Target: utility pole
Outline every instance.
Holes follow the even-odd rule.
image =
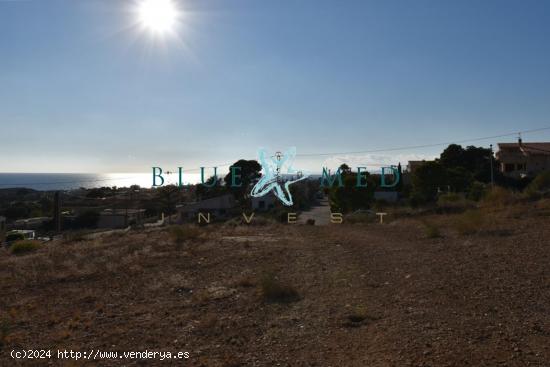
[[[494,145],[490,144],[490,164],[491,182],[491,187],[494,187],[494,181],[493,164],[493,146]]]

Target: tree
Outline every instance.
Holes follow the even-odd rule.
[[[261,177],[260,172],[262,168],[260,164],[255,160],[247,160],[241,159],[230,166],[228,174],[224,178],[225,185],[233,194],[236,199],[242,203],[247,199],[250,186],[256,180]]]
[[[450,168],[446,170],[447,183],[450,187],[452,191],[459,192],[467,192],[470,190],[474,180],[472,173],[464,167],[457,167],[453,168]]]
[[[439,188],[444,188],[447,184],[447,172],[444,166],[439,161],[431,161],[425,163],[416,169],[416,170],[412,176],[412,181],[413,189],[412,196],[418,201],[423,202],[432,201],[436,199]]]
[[[342,175],[343,181],[343,187],[336,185],[329,188],[329,198],[332,210],[338,212],[344,213],[360,209],[368,209],[373,201],[376,184],[372,176],[367,172],[361,172],[362,179],[362,183],[367,185],[366,187],[362,186],[357,187],[357,174],[350,171],[347,173]]]
[[[441,165],[447,168],[464,167],[465,154],[465,150],[463,149],[461,145],[451,144],[441,153],[440,158]]]
[[[494,164],[494,158],[492,152],[490,148],[485,148],[472,146],[468,146],[465,152],[464,158],[466,163],[464,167],[472,172],[474,178],[479,181],[489,183],[491,179],[491,165],[491,161],[492,159]],[[496,164],[493,165],[496,167]]]
[[[351,173],[351,168],[345,163],[343,164],[339,167],[340,172],[343,174],[347,174]]]
[[[462,168],[469,172],[473,178],[479,181],[487,183],[490,182],[490,167],[492,156],[491,150],[487,148],[469,146],[464,150],[461,145],[451,144],[440,154],[440,163],[447,169]]]
[[[200,183],[196,185],[196,194],[198,198],[202,199],[206,199],[214,197],[219,196],[227,192],[227,188],[221,185],[219,180],[216,176],[212,176],[206,180],[205,184]]]
[[[176,205],[177,198],[179,190],[175,185],[168,185],[157,188],[157,195],[160,206],[159,207],[162,213],[171,214],[175,213]]]

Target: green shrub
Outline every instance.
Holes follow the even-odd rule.
[[[260,283],[261,288],[262,296],[264,300],[270,302],[283,303],[287,303],[295,301],[299,299],[299,295],[297,291],[290,285],[280,282],[274,274],[268,273],[263,276]]]
[[[434,224],[427,221],[424,221],[423,223],[425,227],[425,231],[427,238],[438,238],[442,237],[439,229],[437,225]]]
[[[346,316],[343,326],[348,327],[359,327],[366,322],[367,322],[373,319],[373,318],[369,316],[366,309],[363,307],[358,307],[354,309]]]
[[[528,185],[524,192],[526,196],[533,199],[540,198],[541,194],[545,192],[550,190],[550,171],[546,171],[541,173],[537,175],[533,181]]]
[[[201,232],[198,228],[191,226],[172,226],[169,231],[171,236],[175,243],[180,244],[188,240],[192,240],[198,238]]]
[[[450,193],[441,194],[438,198],[438,205],[458,202],[459,201],[462,199],[462,196],[456,193],[454,193],[450,192]]]
[[[21,241],[18,241],[13,244],[10,248],[12,254],[17,255],[21,255],[29,253],[37,250],[42,247],[41,246],[40,242],[31,240],[25,240]]]
[[[495,207],[503,207],[512,204],[517,200],[513,192],[504,188],[497,186],[495,186],[488,191],[484,197],[482,201],[484,206]]]
[[[468,190],[467,198],[474,201],[478,201],[482,199],[485,196],[486,192],[486,188],[484,184],[480,182],[476,181],[472,183],[472,184],[469,191]]]
[[[6,236],[6,241],[9,242],[13,242],[23,240],[25,239],[25,237],[22,233],[14,232],[9,232]]]
[[[477,233],[482,228],[485,223],[485,218],[483,214],[478,208],[474,210],[469,210],[459,215],[454,223],[455,228],[459,234],[465,235]]]

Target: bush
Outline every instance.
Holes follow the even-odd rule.
[[[357,307],[349,313],[346,317],[344,321],[343,326],[348,327],[359,327],[371,320],[375,319],[369,315],[364,307]]]
[[[469,210],[458,216],[454,224],[455,228],[459,234],[466,235],[475,233],[479,231],[483,226],[485,222],[485,218],[480,210],[476,209],[474,210]]]
[[[42,247],[41,246],[40,242],[31,240],[25,240],[21,241],[18,241],[13,244],[10,248],[12,254],[17,255],[21,255],[29,253],[37,250]]]
[[[453,212],[457,212],[462,211],[474,205],[463,196],[465,195],[454,193],[446,193],[440,195],[438,199],[437,204],[438,208],[444,211]]]
[[[550,190],[550,171],[546,171],[539,174],[535,178],[527,187],[524,192],[526,196],[533,199],[540,198],[542,193]]]
[[[443,205],[450,203],[454,203],[460,201],[462,198],[463,197],[456,193],[444,193],[446,194],[441,194],[438,199],[438,205],[444,204]]]
[[[467,198],[471,200],[477,201],[481,200],[486,193],[486,188],[484,184],[480,182],[476,181],[471,185],[471,186],[469,191],[467,195]]]
[[[436,225],[427,221],[424,221],[423,223],[425,227],[425,231],[427,238],[438,238],[442,237],[439,229]]]
[[[488,191],[481,202],[486,206],[499,207],[503,207],[513,203],[517,200],[513,192],[504,188],[497,186],[495,186]]]
[[[188,240],[192,240],[198,238],[200,235],[200,231],[198,228],[190,226],[174,226],[170,228],[170,234],[173,239],[175,243],[180,244]]]
[[[299,299],[299,295],[297,291],[290,285],[281,283],[274,274],[268,273],[263,276],[261,280],[261,290],[263,299],[268,302],[285,303],[296,301]]]
[[[13,233],[8,233],[6,236],[6,242],[11,242],[20,241],[25,239],[25,236],[21,233],[15,232],[11,232]]]

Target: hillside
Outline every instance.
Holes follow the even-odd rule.
[[[3,249],[0,254],[0,317],[3,327],[0,365],[14,365],[8,353],[15,348],[37,348],[118,351],[189,351],[185,366],[547,366],[550,359],[550,268],[550,206],[547,201],[484,211],[482,221],[472,224],[473,231],[463,231],[464,214],[395,219],[387,224],[350,224],[319,226],[272,224],[252,226],[212,225],[180,233],[181,243],[174,242],[173,231],[166,228],[105,237],[91,241],[68,241],[52,243],[32,254],[16,256]],[[64,362],[68,365],[121,366],[119,359],[95,361]],[[123,366],[170,365],[164,360],[125,360]],[[22,365],[45,365],[44,361],[27,362]]]

